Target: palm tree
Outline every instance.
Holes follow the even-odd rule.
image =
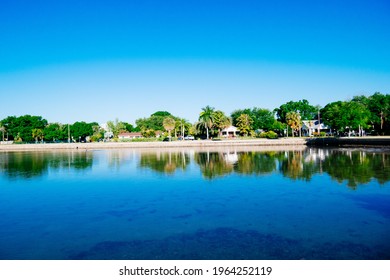
[[[299,113],[293,111],[286,113],[286,119],[287,123],[292,129],[293,130],[292,135],[294,138],[294,130],[300,129],[301,125],[301,118]]]
[[[245,137],[246,136],[247,136],[250,131],[252,131],[252,129],[253,119],[247,114],[241,114],[237,119],[237,126],[240,131],[240,133],[243,133]]]
[[[169,138],[171,138],[171,130],[173,130],[175,128],[176,122],[173,118],[169,117],[165,117],[167,118],[164,118],[163,123],[164,128],[169,132]]]
[[[199,121],[206,129],[207,140],[208,138],[209,140],[209,129],[211,129],[214,123],[214,108],[207,105],[206,107],[202,108],[202,112],[201,112],[199,117]]]
[[[221,137],[222,130],[230,126],[231,124],[231,119],[224,114],[224,112],[218,110],[214,112],[214,125],[218,130],[218,136]]]
[[[108,128],[112,133],[114,137],[114,138],[118,138],[119,133],[121,133],[121,131],[125,130],[125,125],[117,119],[116,117],[115,122],[111,121],[107,121],[107,126]]]
[[[0,132],[1,130],[3,135],[2,137],[2,141],[4,141],[4,134],[6,130],[7,129],[3,126],[1,126],[0,128]]]

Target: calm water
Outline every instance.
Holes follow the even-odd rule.
[[[307,149],[271,151],[231,149],[217,151],[199,150],[109,150],[58,152],[0,152],[0,259],[390,259],[390,151],[375,149]]]

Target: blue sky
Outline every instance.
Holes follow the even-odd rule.
[[[133,0],[101,1],[23,1],[1,0],[0,5],[0,95],[1,101],[0,120],[9,115],[35,114],[43,116],[51,122],[73,122],[78,120],[103,122],[117,118],[133,123],[137,118],[146,117],[158,110],[165,110],[194,122],[203,106],[210,105],[229,114],[235,109],[257,107],[272,109],[291,100],[308,99],[311,104],[324,106],[329,102],[348,99],[361,94],[371,95],[375,92],[390,93],[390,2],[385,0],[353,1],[259,1],[239,0],[137,1]]]

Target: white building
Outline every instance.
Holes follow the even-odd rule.
[[[303,136],[313,136],[315,131],[317,134],[318,132],[319,131],[327,131],[327,133],[330,129],[330,127],[326,126],[324,123],[320,122],[317,120],[303,120],[302,123],[302,128]]]
[[[129,139],[135,139],[142,138],[142,134],[139,132],[123,132],[125,133],[120,133],[118,136],[118,137],[120,140]]]
[[[230,138],[231,137],[236,137],[238,135],[239,131],[235,126],[230,126],[222,130],[221,135],[222,133],[222,137]]]

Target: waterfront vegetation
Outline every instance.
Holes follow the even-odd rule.
[[[280,136],[302,136],[302,120],[317,121],[322,122],[329,127],[331,131],[328,135],[341,135],[355,133],[360,136],[364,134],[381,135],[390,135],[390,129],[389,117],[390,113],[390,95],[378,93],[368,96],[355,96],[352,100],[331,102],[322,108],[312,105],[306,100],[290,101],[273,110],[263,109],[258,107],[234,110],[229,116],[220,110],[207,106],[201,109],[198,122],[192,124],[184,118],[175,116],[165,111],[159,111],[146,118],[140,118],[135,121],[135,126],[125,121],[107,121],[106,126],[102,127],[96,122],[87,123],[82,121],[78,121],[72,124],[50,123],[41,116],[10,116],[0,121],[0,136],[3,141],[7,140],[16,143],[61,142],[81,142],[118,141],[119,134],[123,132],[141,132],[144,139],[134,141],[161,141],[167,137],[174,139],[186,135],[193,135],[200,139],[221,138],[222,130],[232,125],[237,127],[241,136],[248,137],[276,138]],[[325,136],[325,131],[316,131],[313,136]],[[160,137],[156,140],[156,135]]]

